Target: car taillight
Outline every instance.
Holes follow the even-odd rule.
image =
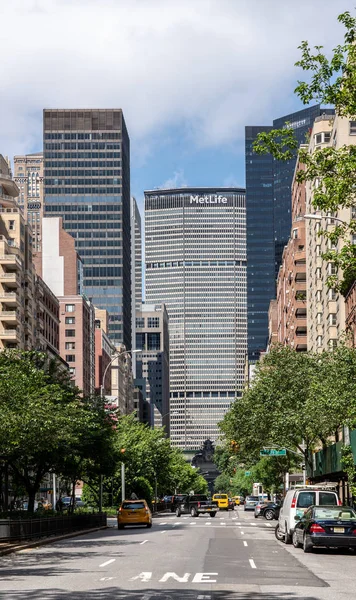
[[[338,499],[338,506],[342,506],[342,503],[340,499]]]
[[[198,502],[198,508],[202,505],[200,504],[202,503]]]
[[[296,499],[294,496],[291,503],[291,508],[295,508],[296,506]]]
[[[312,524],[310,528],[310,533],[325,533],[325,529],[318,524],[316,523],[314,524]]]
[[[148,513],[149,511],[147,507],[145,507],[145,512]]]
[[[356,529],[354,529],[352,533],[354,535],[356,535]]]
[[[122,511],[122,507],[120,507],[118,512],[121,513]]]

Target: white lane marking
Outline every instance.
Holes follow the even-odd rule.
[[[151,580],[152,576],[152,572],[141,572],[140,574],[131,578],[130,577],[130,581],[140,580],[143,582],[148,582]]]
[[[190,525],[196,525],[196,522],[191,522]]]
[[[145,541],[140,542],[140,545],[142,545],[148,542],[148,540],[143,540]]]
[[[252,569],[256,569],[257,568],[255,564],[253,559],[249,559],[249,562]]]
[[[190,573],[185,573],[182,577],[178,576],[175,572],[168,572],[158,581],[161,582],[167,582],[170,578],[180,583],[188,583],[189,581]]]
[[[117,559],[111,559],[105,562],[98,566],[100,567],[104,567],[114,562]]]
[[[223,526],[226,526],[226,523],[225,522],[221,522],[222,527]]]
[[[99,581],[109,581],[114,579],[114,577],[104,577],[99,579],[101,580]]]
[[[160,532],[162,534],[166,532],[166,530],[164,530]]]
[[[250,523],[251,526],[257,526],[257,523]]]
[[[192,583],[215,583],[218,581],[215,579],[210,579],[210,576],[218,576],[218,573],[196,573],[192,581]]]
[[[197,600],[211,600],[211,595],[199,595],[198,597],[197,595]]]
[[[244,540],[243,543],[243,544],[246,548],[248,546],[247,541]]]
[[[239,532],[242,534],[240,535],[244,535],[244,532],[243,531]]]
[[[268,527],[272,527],[273,526],[269,523],[264,524]]]
[[[167,524],[166,522],[162,522],[164,523],[160,523],[159,525],[163,526]]]
[[[205,523],[205,525],[209,525],[213,524],[209,521]]]
[[[187,519],[188,519],[188,516],[185,516],[182,518]]]

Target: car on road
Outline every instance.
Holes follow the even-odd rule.
[[[235,506],[240,506],[238,505],[243,504],[244,498],[245,497],[241,496],[237,495],[238,496],[233,496],[232,499],[235,503]]]
[[[329,484],[314,484],[316,485],[296,486],[288,490],[279,514],[278,523],[275,533],[277,539],[283,541],[287,544],[291,543],[295,525],[295,516],[302,517],[306,511],[310,506],[321,505],[326,505],[339,506],[341,503],[335,490],[335,487]]]
[[[175,512],[177,507],[184,499],[187,495],[188,494],[175,494],[177,495],[173,495],[171,501],[171,512]]]
[[[277,502],[269,501],[260,501],[255,507],[255,518],[259,517],[259,516],[263,517],[268,520],[278,519],[281,507],[281,503]]]
[[[127,500],[122,503],[118,510],[117,515],[117,519],[118,529],[122,529],[128,525],[146,525],[147,529],[152,527],[152,515],[147,503],[144,499],[140,500]]]
[[[228,510],[234,510],[235,506],[235,503],[233,499],[232,498],[228,498]]]
[[[312,506],[301,516],[297,515],[295,518],[296,522],[292,539],[294,547],[303,547],[304,552],[311,552],[314,547],[322,547],[345,548],[356,549],[356,512],[348,506],[323,505],[321,506]]]
[[[255,506],[259,503],[259,499],[258,496],[248,496],[245,498],[244,505],[244,511],[251,510],[255,511]]]
[[[216,503],[219,509],[224,510],[229,510],[229,506],[228,495],[226,494],[220,493],[222,494],[214,494],[212,500],[212,501]]]
[[[183,514],[189,514],[193,517],[197,517],[201,514],[208,513],[211,517],[215,517],[216,514],[219,509],[216,503],[209,500],[207,496],[203,495],[186,495],[182,501],[177,505],[176,510],[176,516],[179,517]]]

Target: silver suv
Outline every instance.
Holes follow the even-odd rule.
[[[295,524],[295,515],[302,516],[307,509],[312,505],[342,505],[335,490],[335,486],[330,484],[319,484],[321,485],[297,486],[287,491],[279,516],[278,524],[276,527],[275,534],[278,540],[283,541],[287,544],[291,543]]]

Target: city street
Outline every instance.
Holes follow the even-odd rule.
[[[128,600],[260,600],[292,600],[300,598],[311,600],[352,600],[355,588],[354,579],[356,556],[346,552],[319,550],[310,555],[276,541],[274,534],[275,521],[269,522],[263,519],[255,519],[253,513],[237,509],[233,512],[219,512],[215,519],[203,516],[196,518],[185,516],[178,518],[169,512],[154,519],[152,529],[140,528],[129,528],[119,532],[112,518],[109,523],[111,528],[37,548],[29,549],[0,558],[0,600],[107,600],[111,599]]]

